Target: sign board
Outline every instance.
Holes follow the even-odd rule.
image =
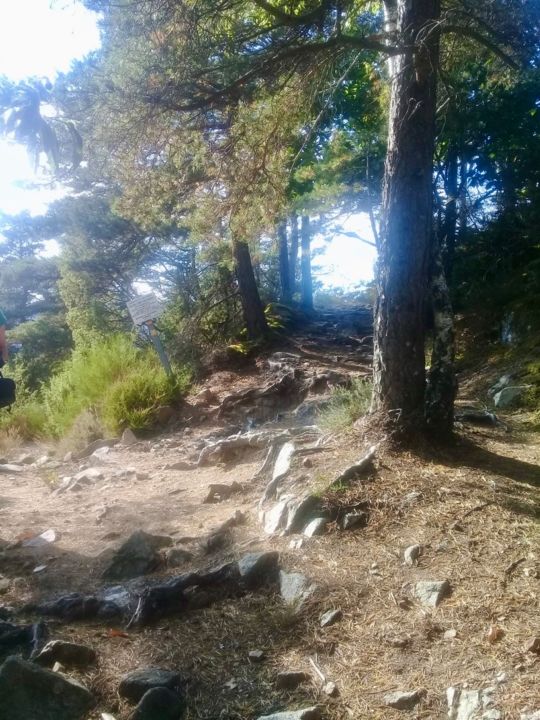
[[[148,321],[153,320],[159,317],[163,311],[162,305],[153,293],[148,293],[137,297],[127,303],[127,307],[131,317],[135,325],[140,325]]]

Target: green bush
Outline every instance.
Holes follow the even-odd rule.
[[[0,433],[5,434],[15,434],[22,440],[26,440],[43,435],[46,431],[47,417],[45,409],[41,403],[33,397],[24,398],[15,404],[10,413],[6,410],[0,410]]]
[[[89,348],[75,350],[69,360],[65,362],[59,373],[52,378],[49,384],[42,392],[47,418],[47,429],[50,435],[64,437],[81,414],[88,410],[94,412],[107,428],[114,432],[134,420],[138,428],[150,425],[154,420],[156,406],[175,401],[186,391],[189,380],[187,372],[183,369],[174,380],[168,379],[152,349],[138,349],[129,335],[117,334]]]
[[[319,423],[323,429],[333,432],[345,430],[353,425],[355,421],[366,414],[369,410],[371,402],[372,392],[372,383],[366,379],[357,378],[352,381],[350,388],[336,388],[328,406],[322,411],[319,419]]]

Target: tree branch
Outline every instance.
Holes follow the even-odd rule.
[[[449,24],[442,22],[440,28],[441,33],[448,34],[455,34],[471,38],[488,49],[512,68],[518,70],[520,66],[508,53],[480,32],[473,29],[458,25],[453,24]]]

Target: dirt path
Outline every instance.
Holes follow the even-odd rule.
[[[370,505],[369,526],[346,534],[331,525],[324,536],[311,538],[266,536],[260,524],[256,507],[267,480],[256,475],[267,450],[257,447],[215,464],[193,467],[207,443],[239,429],[269,427],[256,418],[263,404],[260,400],[227,417],[219,417],[224,398],[257,387],[269,387],[284,370],[275,364],[293,362],[295,377],[312,382],[305,399],[318,401],[329,393],[328,371],[358,374],[369,361],[369,347],[357,362],[364,332],[326,318],[282,349],[300,358],[266,357],[247,372],[220,371],[204,384],[216,397],[208,404],[192,398],[192,416],[199,420],[128,448],[116,446],[78,462],[50,461],[42,467],[27,466],[22,473],[1,475],[0,510],[1,538],[0,573],[10,581],[1,605],[19,606],[75,590],[89,593],[103,585],[102,572],[121,543],[136,529],[171,538],[174,545],[193,554],[175,569],[164,565],[143,582],[240,557],[245,551],[279,549],[281,567],[305,573],[320,589],[298,614],[285,607],[276,594],[250,593],[175,617],[168,617],[139,631],[112,633],[104,623],[52,624],[54,636],[86,643],[98,649],[99,667],[75,674],[91,689],[99,703],[90,718],[97,720],[102,712],[112,712],[118,720],[127,720],[132,709],[117,695],[119,678],[127,671],[151,665],[178,670],[185,681],[188,720],[252,720],[271,711],[321,704],[326,718],[395,718],[404,713],[385,706],[385,693],[417,690],[420,700],[406,716],[441,720],[448,717],[447,688],[492,689],[491,700],[480,712],[462,717],[518,720],[539,709],[537,678],[540,655],[526,650],[530,638],[539,635],[538,600],[540,593],[540,553],[538,549],[538,510],[540,498],[540,442],[531,432],[465,429],[453,450],[398,455],[381,451],[373,478],[333,498],[334,503]],[[296,472],[308,475],[311,482],[325,484],[361,455],[368,441],[353,431],[329,442]],[[452,593],[436,608],[425,608],[414,594],[417,582],[448,580]],[[59,482],[90,466],[104,475],[77,489],[54,494]],[[237,482],[242,488],[221,503],[204,504],[210,484]],[[291,692],[276,688],[277,673],[286,669],[306,672],[307,681]],[[208,549],[207,538],[239,510],[243,515],[224,542]],[[56,532],[56,541],[39,548],[15,546],[16,541],[50,529]],[[339,608],[343,618],[332,627],[320,628],[320,613]],[[403,551],[410,545],[420,545],[420,557],[411,566],[403,562]],[[322,689],[321,673],[338,687],[331,698]],[[276,411],[277,429],[299,420]],[[249,660],[249,651],[263,650],[263,662]],[[190,469],[167,468],[177,462],[189,463]]]

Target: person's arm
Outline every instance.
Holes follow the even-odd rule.
[[[4,362],[8,362],[8,348],[6,334],[6,329],[5,325],[0,325],[0,356]]]

